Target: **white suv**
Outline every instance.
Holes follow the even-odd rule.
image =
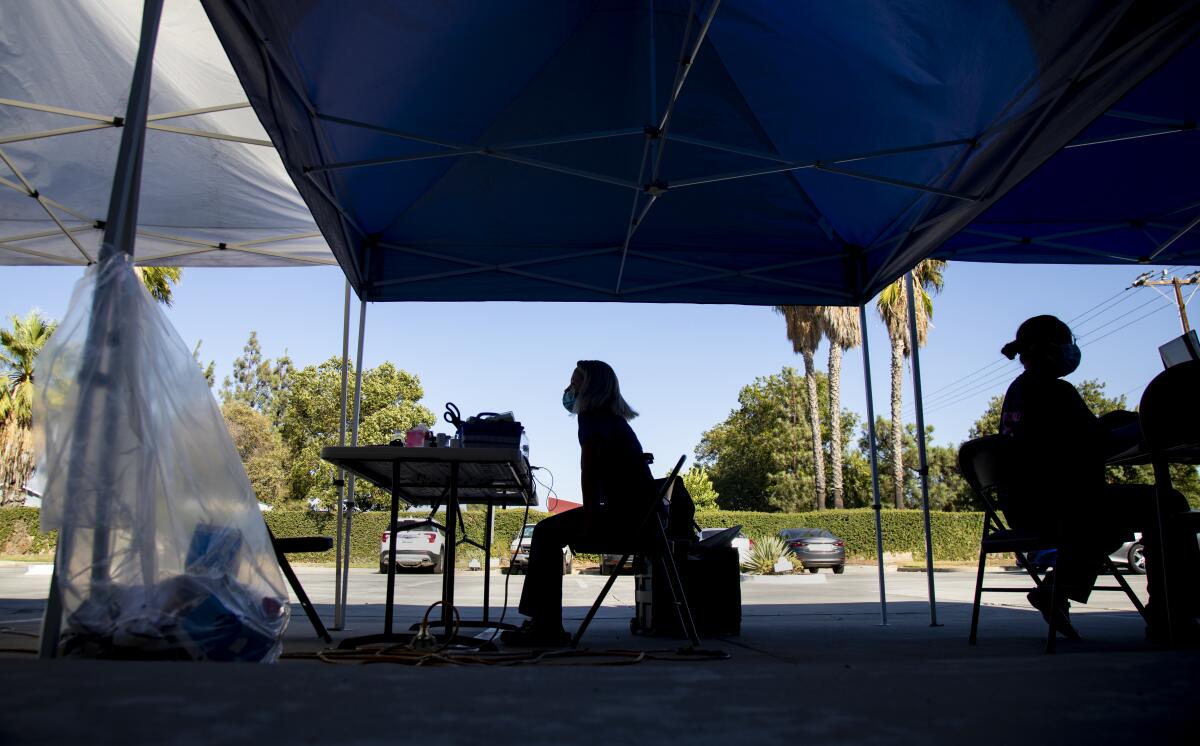
[[[445,540],[442,530],[422,520],[398,520],[396,527],[396,555],[395,559],[397,568],[427,568],[433,573],[443,573]],[[379,568],[381,573],[387,574],[390,537],[390,531],[384,531],[381,536]]]
[[[510,574],[519,574],[527,571],[528,565],[528,557],[533,531],[536,524],[526,524],[519,535],[513,539],[510,545]],[[572,573],[573,567],[573,555],[569,547],[563,547],[563,574],[568,575]]]

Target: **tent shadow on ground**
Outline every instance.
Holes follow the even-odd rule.
[[[335,665],[289,659],[276,666],[129,663],[79,660],[38,661],[29,655],[0,654],[0,685],[7,694],[0,740],[13,744],[100,738],[112,742],[389,742],[414,729],[445,741],[619,743],[675,735],[700,743],[758,738],[834,737],[849,743],[997,743],[1062,739],[1084,743],[1181,743],[1198,722],[1192,698],[1200,652],[1159,650],[1142,641],[1142,626],[1133,612],[1078,613],[1083,642],[1063,642],[1055,656],[1042,654],[1044,627],[1036,612],[1021,607],[984,607],[979,645],[966,645],[970,604],[940,603],[941,628],[930,627],[925,602],[893,601],[885,628],[874,603],[746,605],[741,636],[705,640],[705,646],[730,651],[731,660],[603,665],[470,666],[420,668],[398,665]],[[682,641],[629,634],[629,607],[605,607],[585,639],[592,649],[674,650]],[[334,636],[377,632],[382,622],[381,604],[350,604],[349,629]],[[284,649],[295,652],[321,648],[296,605]],[[41,612],[41,599],[0,599],[5,618],[25,618]],[[399,605],[395,617],[404,626],[421,616],[423,606]],[[583,606],[566,609],[568,627],[584,616]],[[463,616],[476,616],[479,609],[466,607]],[[317,606],[327,618],[332,605]]]

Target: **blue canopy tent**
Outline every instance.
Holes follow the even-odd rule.
[[[858,305],[968,224],[1196,35],[1195,3],[1039,3],[1035,2],[802,4],[662,1],[411,5],[321,0],[266,7],[243,0],[205,0],[204,4],[252,102],[361,300],[519,300]]]
[[[939,248],[966,258],[996,258],[975,242],[965,246],[945,242],[982,214],[1001,223],[1021,216],[999,200],[1137,84],[1197,38],[1200,8],[1196,2],[1047,4],[1025,0],[950,5],[918,1],[823,5],[673,0],[414,4],[312,0],[275,6],[240,0],[202,0],[205,8],[261,121],[362,303],[394,300],[513,300],[858,305],[865,321],[865,301]],[[1177,238],[1150,260],[1179,262],[1189,244]],[[1009,251],[1003,261],[1047,261],[1040,244],[1034,252]],[[1178,223],[1165,208],[1154,216],[1168,228]],[[1041,215],[1052,241],[1054,213]],[[126,139],[145,124],[131,119]],[[868,420],[874,420],[868,379]]]
[[[1197,264],[1200,257],[1200,184],[1195,175],[1200,172],[1200,100],[1186,92],[1194,89],[1200,69],[1200,44],[1194,43],[1128,93],[1035,172],[938,249],[934,255],[946,259],[996,262]]]
[[[930,255],[993,261],[1059,261],[1040,244],[999,233],[1007,221],[1023,222],[1022,204],[1041,214],[1045,241],[1061,234],[1064,192],[1049,201],[1035,185],[1082,172],[1076,164],[1052,159],[1022,202],[1004,196],[1145,78],[1197,38],[1200,9],[1192,2],[1047,4],[1015,0],[968,4],[868,2],[846,5],[664,0],[484,4],[463,2],[431,6],[310,0],[283,8],[237,0],[202,0],[253,105],[362,304],[371,301],[515,300],[858,305],[865,321],[865,301]],[[1137,259],[1179,262],[1191,245],[1174,238],[1152,258],[1142,245]],[[1145,95],[1175,101],[1184,87],[1155,85]],[[1084,138],[1111,135],[1111,116],[1091,126]],[[875,419],[868,376],[868,420]]]

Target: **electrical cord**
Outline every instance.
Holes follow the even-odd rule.
[[[509,570],[506,574],[504,586],[503,605],[500,618],[490,637],[480,645],[479,649],[492,644],[499,633],[505,621],[509,602],[509,585],[511,580],[513,563],[521,545],[519,533],[516,547],[511,553],[509,565]],[[522,534],[527,523],[530,507],[530,503],[526,502],[521,525]],[[485,561],[485,572],[490,572],[490,556]],[[531,478],[533,469],[540,467],[531,467]],[[536,477],[533,477],[536,482]]]
[[[404,645],[379,645],[353,650],[330,650],[313,653],[284,653],[280,659],[293,660],[315,660],[331,664],[356,663],[364,665],[386,663],[416,666],[439,665],[515,666],[520,665],[631,665],[647,661],[670,662],[700,662],[732,659],[727,651],[691,648],[642,650],[614,649],[599,650],[583,649],[532,650],[519,652],[485,653],[477,651],[458,653],[435,651],[419,651]]]

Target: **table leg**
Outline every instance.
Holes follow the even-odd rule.
[[[443,571],[443,593],[442,628],[448,635],[453,628],[454,582],[456,561],[457,527],[457,517],[459,508],[458,495],[459,464],[453,461],[450,465],[450,475],[449,496],[446,515],[446,551],[448,556]]]
[[[1156,458],[1152,466],[1155,478],[1155,514],[1157,525],[1159,549],[1158,567],[1147,566],[1148,573],[1156,573],[1158,577],[1155,586],[1155,597],[1153,601],[1165,626],[1165,642],[1172,645],[1174,641],[1170,596],[1170,584],[1168,552],[1170,540],[1163,514],[1163,502],[1164,492],[1171,489],[1171,482],[1168,464]]]
[[[484,581],[483,598],[483,614],[482,621],[486,623],[489,619],[490,577],[490,563],[492,547],[492,534],[494,507],[491,501],[487,501],[486,514],[484,548],[485,556],[483,560]]]
[[[397,534],[396,527],[398,519],[398,493],[393,480],[391,491],[389,534],[389,562],[386,591],[384,635],[391,635],[393,631],[393,622]],[[395,475],[400,467],[399,463],[393,462],[392,468]]]

